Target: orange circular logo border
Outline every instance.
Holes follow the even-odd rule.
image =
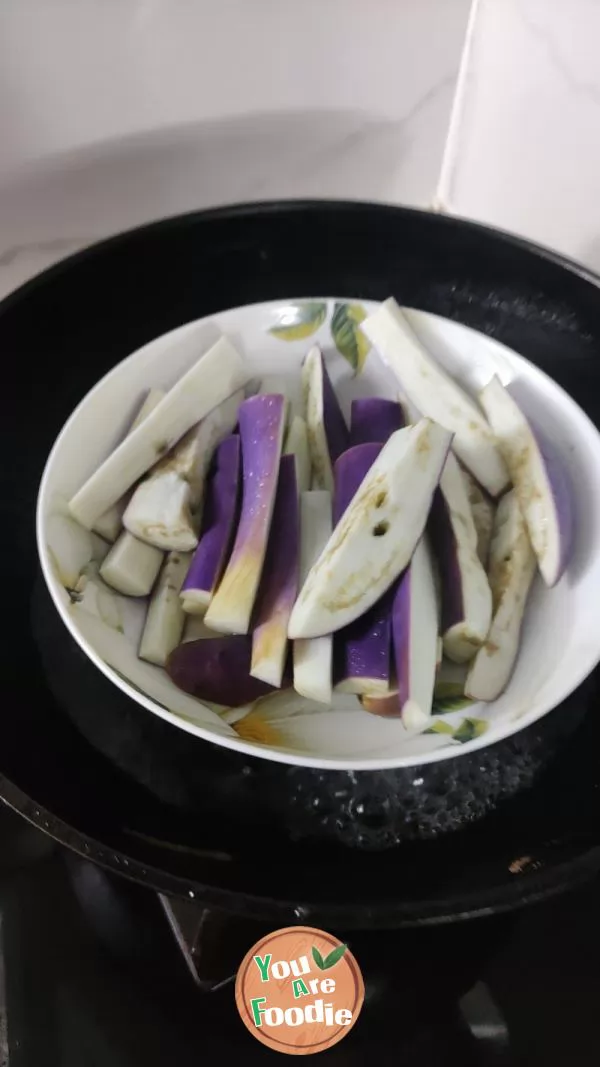
[[[317,948],[314,941],[324,943],[329,951],[343,945],[339,939],[321,929],[305,926],[291,926],[274,931],[260,939],[246,954],[237,972],[235,988],[236,1005],[243,1023],[253,1036],[267,1047],[285,1054],[306,1055],[326,1050],[339,1042],[355,1026],[364,1002],[364,982],[358,963],[349,948],[345,949],[343,956],[327,970],[320,971],[310,959],[310,973],[302,972],[297,976],[295,970],[282,979],[271,975],[265,980],[255,957],[262,958],[263,964],[270,953],[269,967],[273,963],[309,958],[308,944]],[[310,992],[310,1006],[314,1006],[315,997],[330,1002],[336,991],[347,999],[331,1011],[343,1008],[352,1012],[350,1021],[334,1026],[310,1021],[295,1025],[286,1024],[285,1033],[291,1040],[276,1037],[282,1025],[264,1028],[255,1023],[251,1004],[258,990],[266,996],[270,989],[281,1000],[285,983],[293,996],[293,982],[299,979],[320,983],[331,978],[336,982],[335,991]],[[307,1036],[307,1028],[313,1031],[317,1025],[324,1036],[318,1041],[301,1042],[302,1035]],[[296,938],[298,945],[292,950],[299,955],[291,958],[290,948],[285,948],[285,942]],[[304,1009],[303,1000],[291,1000],[289,1005]],[[344,989],[340,992],[336,984],[343,979]],[[269,1005],[259,1011],[263,1013],[269,1009]],[[268,982],[272,979],[274,984],[269,988]],[[280,1003],[272,1006],[281,1008]]]

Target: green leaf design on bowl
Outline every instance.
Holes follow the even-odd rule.
[[[438,720],[431,727],[424,731],[425,734],[440,734],[445,735],[457,742],[461,743],[465,743],[474,739],[482,735],[486,732],[490,725],[488,721],[474,718],[464,718],[457,728],[444,720]],[[445,708],[446,711],[457,710]]]
[[[306,339],[316,333],[326,319],[327,313],[327,304],[323,302],[304,302],[287,306],[278,309],[278,323],[269,329],[269,333],[278,338],[289,342]]]
[[[331,331],[336,348],[348,362],[356,375],[361,373],[370,348],[370,343],[360,329],[360,324],[367,316],[365,309],[359,304],[336,303],[331,322]]]
[[[470,741],[484,734],[489,727],[489,721],[473,718],[465,718],[460,725],[454,732],[454,740],[463,743]]]
[[[459,711],[472,705],[473,701],[462,694],[456,694],[458,695],[435,698],[432,707],[432,714],[436,715],[441,714]]]
[[[426,734],[442,734],[447,735],[450,737],[454,737],[454,733],[455,731],[453,726],[443,720],[440,720],[432,725],[432,726],[423,732]]]

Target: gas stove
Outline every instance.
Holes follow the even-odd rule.
[[[11,1067],[134,1065],[197,1064],[202,1056],[230,1052],[250,1063],[264,1063],[273,1054],[251,1038],[238,1017],[233,990],[237,967],[250,947],[270,929],[263,924],[158,894],[108,873],[87,861],[63,851],[15,816],[3,810],[0,820],[3,858],[0,879],[2,962],[0,969],[0,1065]],[[595,905],[596,885],[517,915],[495,916],[457,924],[394,932],[330,931],[349,942],[365,976],[365,1004],[356,1027],[341,1044],[325,1053],[331,1061],[350,1065],[376,1062],[439,1067],[458,1061],[468,1065],[519,1064],[590,1064],[598,1061],[600,1042],[593,1026],[593,1006],[600,988],[597,965],[600,931]],[[568,1002],[569,1011],[555,1010]]]

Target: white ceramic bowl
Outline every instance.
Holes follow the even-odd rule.
[[[321,343],[334,384],[347,414],[351,399],[363,395],[396,395],[393,379],[376,354],[362,348],[355,321],[375,306],[314,298],[242,307],[184,326],[149,343],[119,364],[86,395],[64,426],[50,454],[40,487],[37,515],[38,547],[45,579],[60,616],[85,653],[115,685],[154,714],[195,735],[239,751],[288,763],[334,769],[369,769],[407,766],[454,757],[520,731],[558,705],[592,671],[600,656],[600,436],[591,421],[559,386],[525,359],[479,333],[432,315],[416,313],[415,325],[430,350],[468,389],[479,390],[494,373],[511,385],[523,407],[550,436],[570,474],[575,506],[575,550],[570,566],[557,587],[548,591],[537,577],[527,608],[518,662],[511,683],[498,701],[485,705],[453,701],[436,708],[443,731],[411,736],[399,721],[373,717],[360,709],[355,697],[336,697],[332,710],[301,711],[298,700],[278,699],[268,718],[230,724],[211,709],[178,690],[163,671],[136,658],[145,609],[144,602],[121,596],[106,586],[98,576],[98,565],[107,546],[97,537],[80,528],[69,516],[66,502],[121,439],[149,387],[170,387],[222,331],[241,348],[256,376],[272,373],[289,376],[299,400],[299,369],[310,339]]]

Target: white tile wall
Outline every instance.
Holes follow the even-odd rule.
[[[513,230],[555,247],[600,270],[600,63],[600,0],[473,0],[334,0],[5,0],[0,7],[0,294],[80,244],[149,219],[218,203],[283,196],[361,197],[437,207]],[[465,56],[455,96],[462,46]]]
[[[463,73],[457,119],[448,146],[439,194],[442,205],[448,210],[512,230],[560,250],[600,270],[600,3],[596,0],[479,0],[472,38]]]
[[[283,196],[363,197],[428,205],[433,201],[469,9],[468,0],[231,0],[4,0],[0,16],[0,291],[83,242],[151,218],[218,203]]]

